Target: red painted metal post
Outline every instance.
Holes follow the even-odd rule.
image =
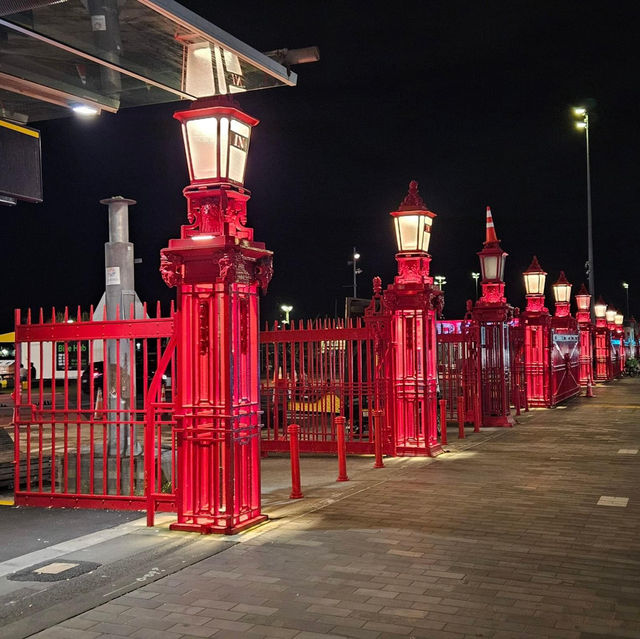
[[[458,437],[460,439],[464,439],[465,437],[464,407],[464,397],[459,395],[457,402],[457,406],[458,428],[459,432]]]
[[[436,456],[442,452],[437,437],[437,404],[436,313],[444,306],[443,292],[435,286],[433,277],[429,275],[430,256],[428,250],[432,220],[436,216],[427,207],[418,192],[417,182],[411,181],[407,195],[396,211],[391,213],[396,227],[398,274],[391,285],[384,290],[383,302],[391,317],[391,333],[390,346],[392,397],[390,402],[393,418],[396,454],[400,456]]]
[[[374,422],[374,435],[375,459],[374,468],[384,468],[383,458],[382,425],[381,418],[384,411],[378,410],[374,410],[372,414]]]
[[[175,117],[182,122],[191,179],[191,183],[183,192],[188,202],[188,225],[182,226],[180,238],[170,240],[167,248],[161,250],[161,274],[167,286],[178,288],[179,321],[177,343],[179,358],[176,410],[179,436],[178,501],[177,523],[171,525],[171,529],[204,533],[234,534],[265,520],[261,512],[260,491],[260,427],[258,294],[266,290],[272,274],[272,255],[261,242],[254,241],[253,229],[246,226],[248,193],[242,184],[251,130],[259,121],[241,112],[234,104],[194,104],[190,110],[176,113]],[[192,140],[193,130],[188,124],[195,121],[209,130],[222,132],[209,138],[212,148],[202,150],[202,139]],[[219,157],[219,162],[201,164],[203,157]]]
[[[289,499],[298,499],[304,496],[301,490],[300,465],[299,458],[299,438],[300,426],[295,424],[288,425],[288,431],[290,443],[290,457],[291,465],[292,487]]]
[[[520,416],[521,415],[520,394],[521,393],[519,385],[515,385],[515,391],[516,389],[514,400],[516,412],[516,416]]]
[[[337,448],[339,472],[338,477],[336,481],[341,482],[348,481],[349,479],[346,466],[346,450],[345,429],[346,419],[341,416],[335,418],[335,426],[337,433]]]
[[[514,422],[510,407],[511,375],[511,362],[509,325],[514,315],[514,308],[507,303],[505,295],[504,270],[507,253],[502,249],[495,231],[491,209],[486,207],[486,238],[482,250],[478,253],[482,276],[482,295],[475,304],[470,314],[479,327],[480,369],[480,405],[482,425],[492,427],[512,427]]]
[[[440,419],[441,445],[447,445],[447,425],[446,402],[445,398],[440,400],[439,399]]]

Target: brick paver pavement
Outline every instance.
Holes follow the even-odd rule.
[[[237,536],[239,543],[219,554],[36,635],[42,638],[98,638],[271,637],[284,639],[418,637],[449,639],[472,637],[593,639],[607,637],[640,637],[640,452],[640,413],[640,381],[627,379],[596,389],[596,398],[575,400],[558,409],[531,411],[515,428],[471,437],[454,451],[435,460],[403,460],[384,469],[358,472],[344,489],[331,498],[314,501],[312,493],[294,504],[272,504],[278,518],[255,531]],[[601,497],[629,498],[626,507],[618,499],[597,505]]]

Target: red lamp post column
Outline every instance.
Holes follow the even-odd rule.
[[[528,406],[548,406],[550,402],[550,364],[549,360],[551,316],[544,305],[545,299],[544,290],[547,273],[543,271],[538,262],[537,257],[534,256],[531,264],[524,273],[527,304],[526,310],[519,316],[524,326],[525,338],[525,370],[527,393]]]
[[[258,290],[265,291],[272,274],[272,255],[262,243],[253,241],[253,229],[246,226],[246,205],[250,195],[243,187],[244,175],[251,129],[258,121],[243,113],[230,103],[199,107],[197,101],[191,110],[174,114],[182,124],[191,182],[183,191],[188,203],[188,225],[182,226],[180,239],[172,239],[161,253],[161,273],[168,286],[177,286],[178,308],[177,316],[178,384],[175,400],[178,446],[178,521],[170,527],[175,530],[232,534],[264,520],[260,507],[260,446],[258,331]]]
[[[442,292],[433,286],[433,279],[429,274],[430,256],[428,252],[431,225],[435,214],[428,210],[418,192],[418,183],[412,180],[407,195],[397,210],[391,213],[394,219],[398,249],[396,256],[399,271],[394,281],[383,293],[383,301],[391,316],[391,359],[392,397],[390,402],[393,412],[395,454],[399,456],[422,455],[434,456],[442,452],[437,436],[437,381],[436,312],[442,308]]]
[[[622,313],[616,313],[614,321],[615,326],[615,330],[614,332],[616,340],[618,343],[618,367],[616,371],[616,377],[621,377],[625,368],[626,360],[626,355],[624,343],[624,317]]]
[[[504,294],[504,270],[507,253],[503,251],[496,235],[490,207],[486,208],[486,238],[482,250],[478,252],[482,276],[482,295],[473,308],[472,317],[480,326],[481,366],[481,392],[482,426],[493,426],[511,427],[515,423],[510,411],[510,365],[509,342],[509,323],[513,318],[513,308],[507,304]]]
[[[580,368],[579,379],[581,387],[586,389],[593,385],[593,346],[592,337],[594,329],[590,314],[591,296],[583,283],[581,289],[575,297],[578,309],[576,316],[580,334]]]
[[[610,379],[613,379],[618,376],[619,362],[619,353],[614,343],[615,335],[615,318],[618,311],[613,307],[607,308],[606,315],[606,320],[609,340],[610,360]]]
[[[607,305],[600,296],[594,307],[594,313],[596,318],[595,335],[595,373],[594,377],[595,381],[602,382],[609,381],[613,378],[612,374],[611,345],[610,337],[606,319]]]

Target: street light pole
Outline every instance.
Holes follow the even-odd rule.
[[[589,115],[586,107],[575,107],[573,113],[577,116],[582,116],[582,121],[575,122],[578,129],[584,129],[585,133],[586,165],[587,199],[588,252],[588,265],[589,287],[591,295],[595,297],[595,282],[594,269],[593,246],[592,217],[591,177],[590,172],[590,150],[589,127]],[[592,309],[592,321],[594,317]]]
[[[478,282],[480,275],[480,273],[476,272],[472,272],[471,275],[475,282],[475,296],[476,302],[478,299]]]
[[[357,252],[356,247],[353,247],[353,251],[352,260],[348,263],[353,266],[353,298],[357,298],[357,275],[363,271],[357,267],[357,262],[361,255]]]

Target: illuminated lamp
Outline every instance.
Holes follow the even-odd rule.
[[[558,280],[552,285],[554,297],[556,303],[570,303],[570,298],[572,286],[566,278],[564,271],[561,271]]]
[[[594,313],[597,319],[605,319],[606,317],[607,305],[600,296],[598,300],[594,306]]]
[[[538,296],[544,295],[544,291],[547,273],[543,270],[539,264],[536,256],[534,256],[532,261],[527,270],[523,273],[525,285],[526,295],[529,296],[533,295]]]
[[[402,254],[428,254],[432,221],[436,214],[429,211],[418,193],[418,184],[415,180],[410,182],[408,194],[397,210],[391,213],[394,220],[398,252]]]
[[[615,323],[615,319],[617,312],[618,311],[614,308],[607,308],[606,313],[606,318],[607,324],[612,325],[616,324]]]
[[[496,235],[492,217],[491,209],[487,205],[486,210],[486,239],[483,250],[478,253],[481,268],[483,284],[503,282],[504,277],[505,259],[508,254],[502,250]]]
[[[621,328],[623,325],[624,317],[622,313],[616,313],[614,321],[615,325],[617,328]]]
[[[589,312],[590,308],[591,296],[583,283],[580,290],[575,296],[578,310],[580,312]]]
[[[252,127],[258,124],[258,120],[244,113],[230,103],[217,102],[214,106],[202,106],[174,113],[174,117],[181,122],[188,167],[191,183],[197,185],[226,183],[238,186],[243,186]],[[201,101],[193,104],[199,105]]]

